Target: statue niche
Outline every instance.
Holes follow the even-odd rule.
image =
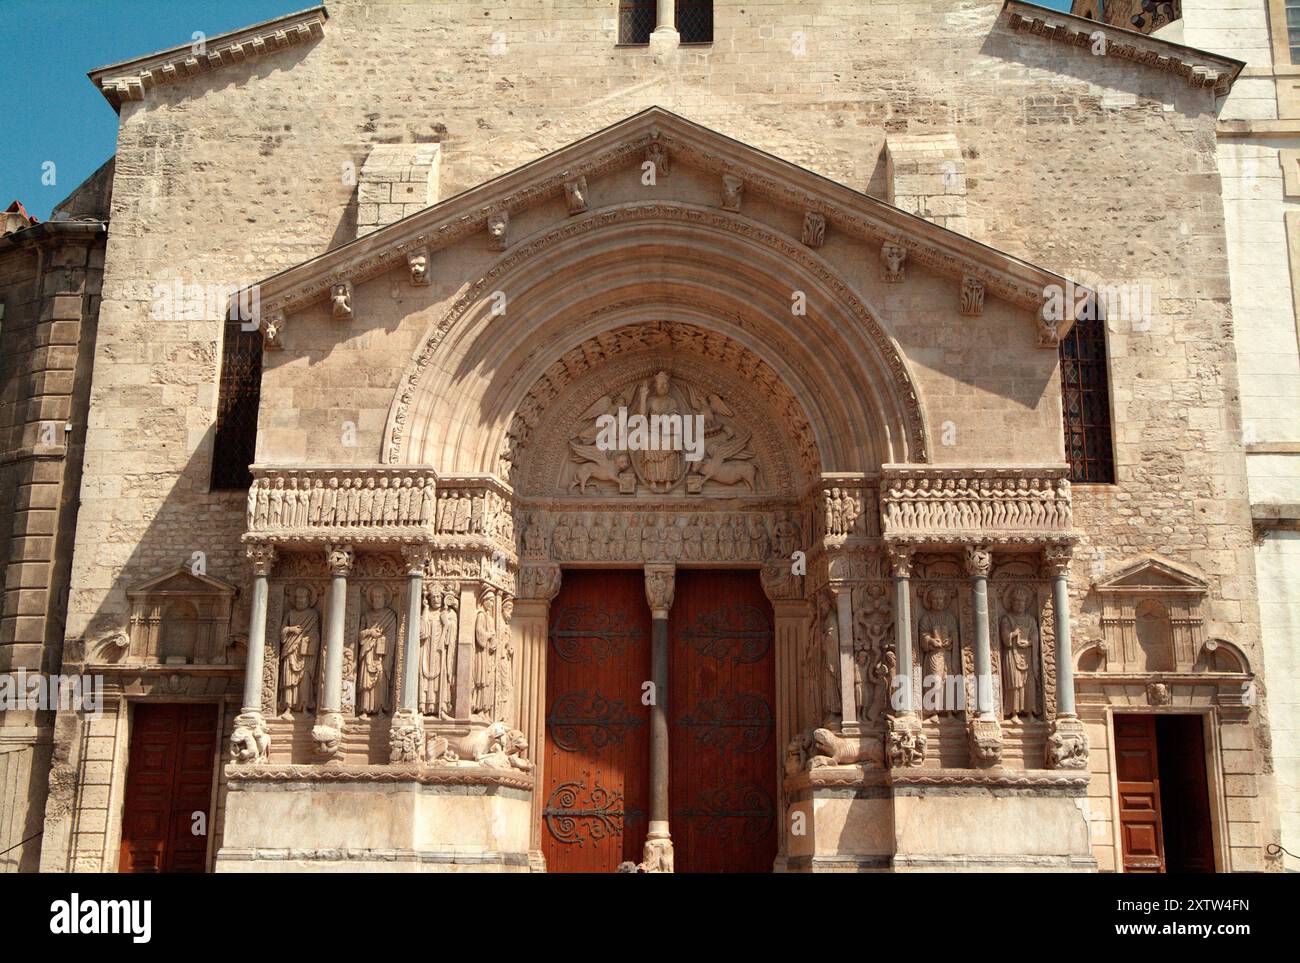
[[[1010,586],[1003,598],[1004,612],[998,623],[1001,663],[1002,703],[1003,715],[1009,719],[1038,715],[1041,690],[1039,668],[1040,664],[1041,634],[1037,614],[1031,610],[1034,593],[1027,585]]]
[[[365,594],[369,607],[363,614],[358,641],[356,715],[366,718],[391,712],[391,684],[397,637],[398,616],[390,605],[389,591],[382,585],[373,583]]]
[[[293,713],[314,711],[317,704],[320,643],[320,617],[316,605],[316,591],[306,584],[298,583],[289,588],[288,595],[289,604],[281,628],[279,693],[278,710],[283,717],[290,717]]]
[[[454,592],[436,584],[429,584],[425,588],[420,634],[422,643],[420,668],[419,707],[422,714],[446,720],[453,716],[456,669],[456,649],[459,623],[457,609],[458,602]]]
[[[739,425],[733,408],[716,393],[697,387],[661,369],[651,376],[602,396],[579,415],[579,429],[568,440],[570,458],[562,468],[561,489],[580,494],[650,494],[722,492],[740,494],[757,492],[760,473],[750,431]]]

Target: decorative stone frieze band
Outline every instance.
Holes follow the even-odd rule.
[[[1067,466],[1052,466],[1013,468],[900,466],[883,466],[880,483],[883,536],[889,542],[930,543],[1040,544],[1065,542],[1073,538],[1072,506]]]
[[[1212,88],[1217,96],[1226,96],[1245,63],[1132,31],[1111,28],[1092,20],[1012,0],[1007,0],[1003,7],[1009,13],[1008,26],[1013,31],[1088,49],[1095,55],[1129,61],[1180,76],[1193,88]],[[1095,35],[1102,32],[1103,42],[1099,43]]]
[[[143,100],[145,91],[194,75],[215,70],[322,37],[328,14],[324,5],[208,38],[202,42],[182,45],[153,55],[101,67],[91,71],[89,76],[116,110],[124,101]]]

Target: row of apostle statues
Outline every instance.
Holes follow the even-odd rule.
[[[400,621],[393,593],[380,581],[362,586],[360,612],[353,639],[343,645],[343,706],[363,719],[392,714],[397,694],[394,683]],[[324,665],[323,618],[317,601],[321,594],[313,586],[300,582],[288,586],[280,632],[277,680],[277,712],[284,718],[317,711],[324,703]],[[431,582],[424,586],[419,627],[418,708],[422,714],[441,719],[456,719],[460,649],[460,595],[457,587]],[[489,587],[479,594],[473,615],[473,636],[468,659],[469,717],[493,721],[507,718],[514,693],[513,671],[515,651],[508,629],[514,602]]]
[[[925,715],[946,715],[974,709],[973,639],[963,639],[955,585],[935,581],[918,590],[919,605],[913,615],[913,708]],[[1001,602],[991,626],[990,646],[997,683],[995,696],[1005,719],[1040,717],[1042,713],[1042,631],[1033,587],[1017,582],[991,594]],[[887,715],[899,711],[899,673],[891,597],[887,585],[877,584],[852,589],[852,685],[858,722],[882,726]],[[842,722],[840,623],[836,606],[828,591],[817,594],[803,658],[804,677],[800,695],[806,710],[800,714],[818,726]]]
[[[383,525],[428,525],[435,517],[436,492],[433,482],[421,476],[394,477],[367,475],[345,475],[327,478],[290,477],[260,478],[250,488],[248,498],[248,519],[253,530],[285,528],[346,527],[371,527]]]
[[[974,528],[1052,529],[1068,525],[1071,515],[1071,496],[1068,479],[1014,478],[947,479],[911,478],[895,480],[886,492],[884,512],[886,523],[893,528],[931,530]]]

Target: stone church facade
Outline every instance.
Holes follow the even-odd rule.
[[[1091,21],[1026,4],[498,3],[478,6],[339,1],[90,73],[121,119],[115,160],[74,197],[86,237],[58,276],[31,227],[0,240],[5,339],[22,335],[43,363],[61,318],[68,373],[27,382],[6,370],[6,475],[18,508],[8,559],[0,665],[102,679],[99,711],[6,712],[2,739],[22,749],[0,799],[16,842],[7,869],[86,870],[784,870],[1275,870],[1278,829],[1216,141],[1216,117],[1242,62],[1118,30],[1098,49]],[[681,444],[644,444],[625,431],[639,417],[682,427]],[[1137,290],[1143,311],[1074,283],[1087,272]],[[34,444],[55,417],[71,426],[61,451]]]

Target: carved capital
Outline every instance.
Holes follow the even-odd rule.
[[[675,584],[675,565],[654,564],[645,566],[645,586],[647,601],[655,618],[666,618],[674,600]]]
[[[408,575],[424,575],[429,562],[433,555],[433,550],[430,545],[419,543],[413,544],[404,544],[401,549],[402,556],[406,564]]]
[[[971,720],[969,731],[969,742],[972,763],[978,767],[989,767],[998,765],[1001,761],[1003,748],[1001,728],[996,719],[976,719]]]
[[[802,234],[802,243],[808,247],[819,248],[824,244],[827,223],[825,216],[817,212],[811,211],[805,211]]]
[[[778,601],[802,599],[804,594],[804,576],[795,573],[795,562],[782,558],[774,558],[764,563],[760,573],[761,586],[769,600],[774,602]]]
[[[1083,722],[1075,717],[1058,717],[1051,724],[1046,745],[1046,764],[1048,769],[1067,769],[1080,770],[1088,768],[1089,742]]]
[[[1060,544],[1046,546],[1043,551],[1043,564],[1048,575],[1053,578],[1057,577],[1068,576],[1073,553],[1072,546]]]
[[[350,576],[355,559],[355,554],[351,544],[337,544],[330,546],[327,555],[327,562],[332,576]]]
[[[562,572],[558,565],[551,563],[545,564],[524,564],[519,570],[519,598],[529,600],[543,600],[548,602],[554,599],[558,593],[561,585]]]
[[[253,567],[254,575],[260,577],[268,577],[273,569],[276,556],[276,551],[274,546],[266,544],[249,544],[246,549],[246,554]]]
[[[978,545],[968,545],[965,550],[965,570],[968,576],[979,576],[987,578],[990,574],[992,565],[992,554],[986,546]]]
[[[985,282],[973,276],[967,275],[962,278],[960,297],[960,313],[964,316],[980,316],[983,310],[985,293]]]
[[[912,545],[891,545],[887,548],[891,574],[896,578],[910,578],[915,549]]]

